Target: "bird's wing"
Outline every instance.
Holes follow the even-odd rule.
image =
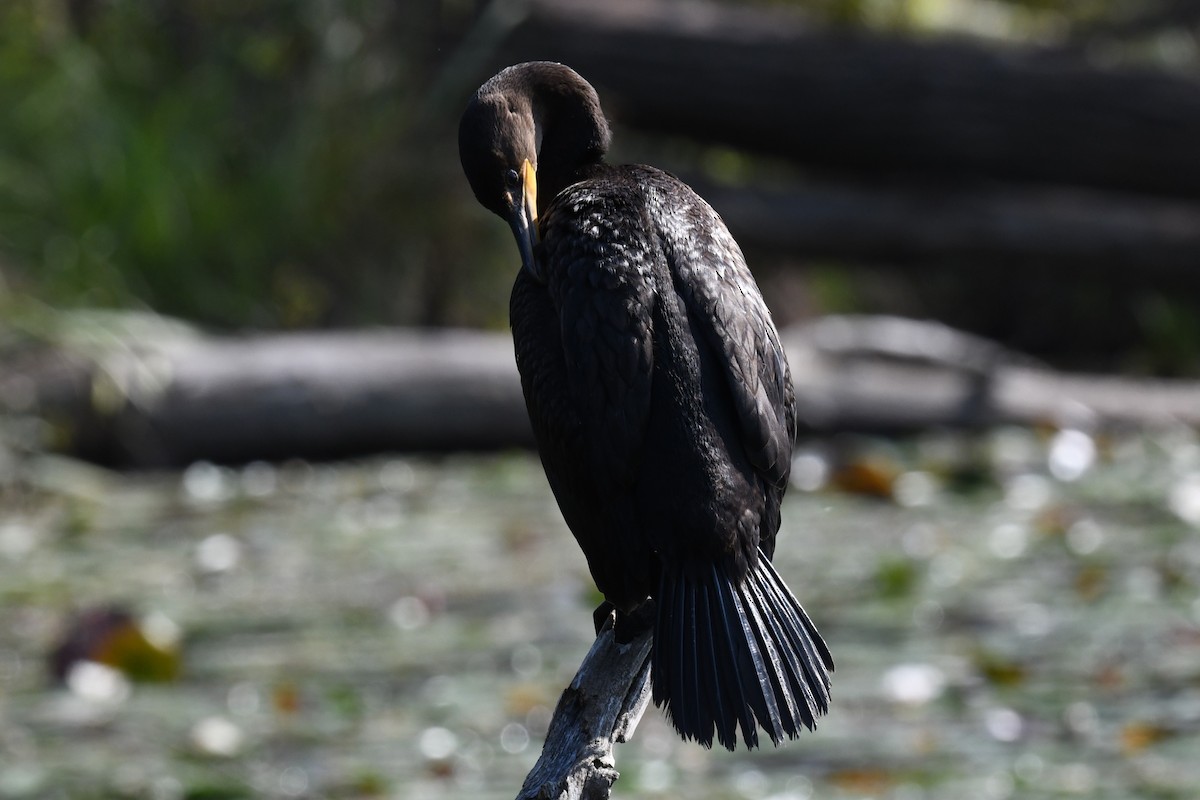
[[[599,479],[628,483],[636,478],[650,408],[653,365],[652,305],[655,299],[648,261],[652,252],[644,225],[631,224],[640,217],[634,207],[616,208],[629,200],[614,193],[599,195],[580,183],[561,194],[554,205],[543,221],[543,245],[540,256],[545,259],[548,287],[558,309],[562,346],[573,400],[582,425],[590,430],[584,440],[588,451],[578,456],[590,459]]]
[[[786,357],[775,325],[741,251],[717,213],[682,183],[669,201],[676,206],[671,218],[679,223],[664,235],[678,292],[683,298],[691,321],[720,360],[725,373],[743,435],[743,443],[751,462],[770,483],[782,487],[787,481],[795,435],[795,398]]]

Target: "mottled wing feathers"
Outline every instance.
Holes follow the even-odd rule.
[[[545,278],[561,319],[562,344],[581,421],[601,428],[605,435],[595,438],[597,465],[632,480],[651,402],[650,391],[653,356],[652,308],[660,291],[651,259],[666,259],[675,290],[684,302],[690,322],[718,357],[725,372],[747,457],[768,482],[780,488],[786,483],[795,432],[794,396],[784,352],[771,317],[740,250],[717,214],[687,186],[657,169],[628,167],[618,187],[635,191],[602,191],[589,181],[570,186],[558,196],[543,220],[543,259],[554,267]]]
[[[678,222],[666,235],[667,252],[678,291],[683,298],[693,325],[705,335],[707,343],[722,360],[743,436],[743,443],[751,462],[770,483],[782,487],[787,479],[795,433],[795,404],[788,366],[778,334],[741,251],[716,212],[682,183],[676,183],[671,192],[656,194],[653,201],[665,207],[660,216]]]

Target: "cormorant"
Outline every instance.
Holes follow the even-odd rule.
[[[653,623],[652,695],[684,738],[735,749],[738,726],[746,746],[756,746],[760,725],[774,744],[795,736],[828,709],[832,657],[812,622],[770,563],[796,434],[795,401],[787,361],[771,316],[732,236],[714,210],[678,178],[650,166],[604,164],[610,133],[595,90],[573,70],[557,63],[534,62],[508,67],[483,84],[468,104],[458,130],[461,163],[478,201],[511,225],[523,260],[509,303],[511,324],[524,395],[545,472],[566,521],[585,554],[595,583],[616,612],[617,640],[626,641]]]

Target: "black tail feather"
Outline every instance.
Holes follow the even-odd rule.
[[[719,710],[714,719],[717,739],[725,746],[736,743],[736,730],[732,721],[736,719],[736,710],[735,705],[740,699],[730,698],[718,677],[722,669],[722,664],[718,650],[712,643],[717,640],[717,629],[714,624],[710,596],[714,590],[707,584],[702,584],[699,589],[700,593],[698,607],[702,612],[702,618],[696,634],[705,644],[704,651],[707,658],[703,665],[703,687],[711,701],[713,707]],[[697,736],[697,740],[703,742],[707,739],[707,746],[711,746],[712,741],[706,729]],[[721,720],[727,718],[731,721],[724,727],[721,726]]]
[[[738,727],[747,747],[757,746],[760,726],[774,743],[797,736],[803,728],[815,729],[817,718],[828,711],[833,662],[828,649],[810,619],[764,555],[760,554],[756,568],[736,586],[716,565],[707,573],[694,574],[683,568],[664,568],[658,597],[653,662],[653,696],[683,737],[711,747],[714,738],[731,751],[736,747]]]
[[[736,747],[736,727],[740,723],[744,740],[751,746],[757,745],[757,727],[744,688],[753,673],[752,663],[745,671],[742,665],[750,659],[744,650],[739,654],[734,648],[718,646],[718,642],[735,641],[741,634],[740,621],[730,619],[737,614],[727,582],[721,579],[715,564],[712,568],[712,581],[709,585],[712,608],[718,613],[720,621],[719,635],[713,638],[714,661],[719,665],[712,679],[724,686],[728,704],[720,708],[720,713],[714,714],[722,745],[731,750]],[[711,742],[700,742],[711,747]]]
[[[681,710],[681,721],[691,729],[702,731],[703,726],[697,701],[700,696],[699,682],[700,678],[697,662],[697,656],[700,643],[697,636],[692,636],[689,641],[682,642],[679,651],[678,666],[683,680],[679,681],[679,701],[685,705]],[[680,616],[682,625],[687,629],[695,631],[695,617],[696,613],[694,587],[680,581],[677,587],[678,593],[677,608],[683,612]]]
[[[781,711],[777,716],[784,730],[774,730],[771,740],[777,744],[785,732],[793,739],[800,732],[796,723],[798,718],[808,724],[812,717],[809,713],[807,722],[793,693],[793,686],[799,686],[803,692],[809,691],[803,681],[803,673],[793,668],[792,662],[796,659],[791,640],[782,629],[781,622],[771,613],[759,613],[759,608],[767,608],[766,602],[760,588],[751,580],[738,589],[745,600],[747,609],[755,622],[754,632],[760,643],[760,648],[766,657],[767,663],[775,668],[769,671],[771,688],[778,699]]]
[[[746,603],[739,586],[731,592],[741,626],[740,648],[736,639],[731,643],[749,665],[741,671],[743,676],[750,675],[754,678],[743,688],[760,726],[765,728],[772,741],[777,743],[781,735],[780,728],[780,714],[772,684],[774,676],[771,669],[773,662],[762,652],[760,624],[752,604]]]
[[[828,672],[834,670],[833,658],[825,642],[810,619],[776,571],[770,561],[760,557],[760,565],[765,565],[765,571],[768,578],[766,585],[774,603],[785,606],[793,606],[799,610],[798,620],[802,627],[798,628],[792,626],[788,628],[789,636],[796,648],[796,653],[804,655],[801,661],[806,677],[802,684],[814,690],[809,696],[810,708],[814,708],[820,716],[828,711],[831,685]]]

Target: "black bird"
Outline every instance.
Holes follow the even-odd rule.
[[[478,200],[511,225],[523,260],[510,303],[511,323],[524,394],[545,472],[568,525],[585,553],[597,586],[617,613],[616,636],[623,642],[653,623],[652,694],[684,738],[735,749],[738,726],[746,746],[757,746],[759,725],[774,743],[794,737],[828,709],[832,657],[814,625],[771,564],[795,436],[795,403],[788,365],[773,322],[737,244],[713,209],[679,179],[654,167],[603,163],[611,135],[594,88],[566,65],[536,61],[507,68],[485,83],[470,101],[459,126],[461,164]]]

